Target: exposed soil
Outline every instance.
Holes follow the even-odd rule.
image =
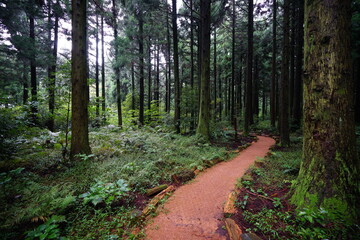
[[[146,227],[145,231],[148,239],[158,240],[183,239],[189,240],[202,239],[227,239],[227,234],[223,227],[223,205],[229,193],[234,189],[237,178],[241,177],[250,166],[255,161],[257,157],[264,157],[267,153],[269,149],[275,142],[272,138],[260,136],[258,141],[243,151],[237,156],[231,160],[226,162],[222,162],[209,169],[199,174],[192,183],[184,185],[177,189],[164,205],[158,216]]]

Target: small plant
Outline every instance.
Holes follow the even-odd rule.
[[[86,161],[96,156],[93,154],[88,154],[90,155],[84,154],[78,154],[76,155],[75,156],[75,157],[80,159],[84,161]]]
[[[31,231],[27,231],[26,234],[26,240],[30,240],[37,239],[41,240],[48,239],[57,239],[64,240],[68,239],[60,236],[60,232],[59,225],[58,223],[65,222],[65,217],[63,216],[58,216],[54,215],[48,220],[43,224],[39,226],[35,229]]]
[[[79,198],[82,198],[84,203],[86,204],[90,202],[95,206],[103,201],[106,205],[110,205],[116,199],[121,197],[126,196],[126,194],[129,190],[127,183],[122,179],[120,179],[113,183],[105,183],[101,181],[99,181],[90,188],[90,191],[80,195]]]
[[[243,201],[236,201],[235,204],[237,206],[242,207],[240,208],[245,209],[246,207],[249,196],[246,194],[245,196],[244,194]]]

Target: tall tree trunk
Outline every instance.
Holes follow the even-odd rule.
[[[296,56],[295,63],[296,67],[294,83],[294,90],[293,115],[294,125],[300,126],[300,122],[302,110],[302,86],[303,64],[303,60],[304,30],[303,26],[304,18],[304,1],[302,0],[297,1],[298,5],[297,19],[296,42]]]
[[[289,0],[284,0],[284,16],[283,39],[282,62],[280,94],[280,141],[282,146],[290,146],[289,127],[289,64],[290,50],[289,31],[290,27],[289,25],[290,9]]]
[[[102,120],[105,124],[106,120],[106,102],[105,87],[106,89],[105,82],[105,49],[104,26],[104,17],[102,13],[101,18],[101,99],[101,106],[102,116]]]
[[[246,95],[245,116],[244,130],[245,134],[249,134],[249,127],[253,122],[252,101],[252,80],[253,72],[252,74],[253,66],[253,0],[249,0],[248,7],[248,39],[247,60],[247,74]]]
[[[290,116],[292,116],[293,112],[294,91],[295,71],[295,22],[295,1],[292,1],[290,9],[291,9],[291,13],[290,30],[290,54],[290,67],[289,86],[289,100]]]
[[[152,77],[151,79],[152,71],[151,54],[151,38],[149,35],[148,42],[148,61],[147,65],[148,69],[148,102],[147,100],[148,105],[147,107],[150,113],[151,108],[152,94],[152,90],[151,92],[152,86]],[[150,115],[149,118],[149,122],[151,118],[151,116]]]
[[[118,122],[118,126],[121,127],[122,125],[122,116],[121,97],[121,92],[120,73],[120,67],[118,62],[117,61],[119,54],[117,41],[118,37],[118,33],[117,16],[116,0],[112,0],[113,6],[112,10],[113,12],[113,29],[114,33],[115,51],[115,68],[114,68],[116,83],[116,100],[117,104]]]
[[[219,66],[218,77],[219,93],[219,97],[220,101],[219,106],[219,117],[221,121],[222,119],[223,104],[224,98],[223,100],[222,84],[222,79],[221,75],[222,69],[220,64]]]
[[[96,14],[96,22],[95,45],[96,51],[95,58],[95,83],[96,101],[96,116],[95,123],[97,127],[99,127],[100,121],[100,101],[99,96],[100,98],[99,91],[99,60],[98,62],[99,54],[99,30],[98,11]]]
[[[214,50],[214,59],[213,63],[214,73],[213,71],[214,77],[214,117],[212,117],[216,120],[218,112],[217,105],[217,70],[217,40],[216,27],[214,27],[214,44],[213,42]]]
[[[90,154],[91,152],[88,134],[88,104],[87,61],[87,18],[86,14],[87,4],[87,0],[72,0],[72,60],[71,64],[72,96],[72,104],[71,108],[72,116],[71,122],[72,130],[70,157],[75,159],[77,154]]]
[[[276,30],[277,18],[277,5],[276,0],[273,0],[273,25],[272,34],[273,32],[272,41],[272,74],[271,81],[270,102],[270,110],[271,126],[275,128],[276,120],[276,103],[277,105],[276,98],[276,87],[277,83],[276,74],[276,56],[277,50],[276,46],[277,38]]]
[[[194,65],[194,29],[193,10],[193,0],[190,0],[190,66],[190,84],[192,91],[194,88],[194,74],[195,70]],[[191,107],[191,118],[190,129],[193,130],[194,130],[195,126],[195,107],[193,104]],[[191,94],[192,98],[195,98],[194,94]],[[195,99],[191,99],[194,101],[195,101]]]
[[[305,0],[305,39],[304,56],[305,60],[304,89],[304,135],[303,160],[291,200],[298,207],[305,207],[311,209],[321,207],[332,212],[337,212],[344,220],[351,219],[356,223],[360,221],[360,209],[357,204],[360,197],[360,184],[359,180],[360,164],[355,145],[355,133],[353,95],[353,83],[351,73],[351,64],[350,31],[351,17],[350,0],[316,1]]]
[[[234,127],[235,133],[235,138],[237,135],[237,126],[235,108],[235,38],[236,18],[236,9],[235,0],[232,0],[232,51],[231,74],[231,121]]]
[[[178,45],[178,34],[177,25],[176,0],[172,0],[172,14],[173,34],[173,41],[174,61],[174,77],[175,93],[174,97],[175,107],[174,111],[175,111],[174,115],[174,119],[175,129],[177,133],[180,133],[180,89],[179,66]]]
[[[131,84],[132,92],[131,90],[132,94],[132,103],[131,108],[133,111],[132,115],[134,118],[135,106],[135,93],[136,95],[135,88],[135,76],[134,63],[132,60],[131,65]]]
[[[25,63],[23,65],[23,105],[26,105],[28,102],[29,95],[28,92],[28,76],[27,67]]]
[[[105,43],[104,36],[104,17],[102,13],[101,18],[101,44],[102,48],[101,55],[101,63],[102,61],[101,71],[102,81],[101,79],[102,85],[102,120],[104,124],[106,121],[106,95],[105,76],[105,54],[104,41]]]
[[[201,0],[200,3],[201,30],[201,41],[202,45],[201,60],[201,81],[200,100],[200,104],[198,125],[196,133],[201,136],[206,140],[210,140],[209,124],[210,122],[210,28],[211,16],[210,12],[211,6],[211,0]]]
[[[35,22],[34,17],[31,13],[29,17],[30,25],[30,38],[32,42],[32,45],[34,53],[30,58],[30,64],[31,84],[31,107],[30,105],[31,113],[31,122],[36,125],[38,122],[37,114],[38,112],[38,106],[37,87],[37,83],[36,62],[36,53],[35,32]]]
[[[253,85],[253,98],[252,102],[253,106],[253,113],[256,118],[256,120],[259,116],[259,70],[258,63],[259,65],[258,57],[259,56],[255,55],[254,66]]]
[[[154,100],[156,101],[157,111],[159,111],[160,101],[160,45],[159,40],[157,40],[157,44],[156,61],[156,79],[154,88]]]
[[[166,112],[169,113],[170,113],[171,103],[171,63],[171,47],[170,32],[169,15],[169,11],[167,8],[166,15],[167,41],[167,57],[168,75],[168,80],[166,86]]]
[[[48,74],[49,83],[48,86],[49,100],[48,104],[50,116],[48,120],[48,129],[51,131],[55,131],[54,115],[55,105],[55,98],[56,76],[56,70],[57,56],[58,34],[58,26],[59,18],[58,14],[59,0],[56,1],[56,5],[52,7],[51,6],[51,0],[49,0],[49,17],[48,21],[50,27],[51,21],[51,9],[53,9],[54,17],[55,15],[54,30],[54,39],[53,46],[51,46],[51,29],[49,26],[49,40],[50,46],[49,50],[51,51],[52,55],[52,61],[50,67],[49,65]]]
[[[242,83],[243,79],[242,75],[243,67],[243,63],[242,54],[240,53],[239,70],[238,77],[237,88],[238,88],[237,92],[238,112],[238,116],[242,117]]]
[[[142,13],[139,13],[138,17],[139,25],[139,34],[138,38],[139,44],[139,65],[140,69],[139,88],[139,121],[140,125],[144,125],[144,44],[143,39],[144,33],[143,29],[144,23]]]

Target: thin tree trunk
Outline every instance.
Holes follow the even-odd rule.
[[[235,131],[235,137],[237,136],[236,131],[237,133],[237,129],[236,125],[237,125],[236,121],[235,104],[235,37],[236,17],[236,11],[235,0],[232,0],[232,8],[233,6],[232,13],[232,55],[231,70],[231,87],[230,85],[231,92],[230,90],[231,98],[231,121],[234,127]]]
[[[59,0],[57,0],[56,5],[52,8],[55,16],[54,29],[54,39],[52,51],[51,50],[51,28],[49,28],[49,34],[50,50],[52,53],[52,63],[50,67],[49,65],[48,74],[49,82],[48,86],[49,98],[49,110],[50,116],[48,122],[48,127],[50,131],[54,131],[55,129],[54,117],[55,103],[55,98],[56,76],[56,70],[57,56],[58,34],[58,28],[59,16],[58,16],[56,7],[60,6],[59,5]],[[51,11],[50,13],[51,5],[51,0],[49,0],[49,25],[51,22]]]
[[[256,118],[256,120],[259,116],[259,78],[258,57],[259,56],[255,55],[254,66],[253,84],[253,98],[252,102],[253,106],[253,113]]]
[[[194,74],[195,70],[194,65],[194,30],[193,11],[193,0],[190,0],[190,66],[190,84],[192,91],[194,88]],[[193,104],[191,107],[191,118],[190,129],[193,130],[194,130],[195,126],[195,107]],[[192,98],[194,98],[195,97],[193,93],[192,96],[191,94]],[[195,101],[195,99],[193,99],[191,100]]]
[[[144,23],[142,14],[141,12],[138,16],[139,26],[139,34],[138,38],[139,44],[139,64],[140,69],[139,88],[139,121],[140,125],[144,125],[144,56],[144,45],[143,38],[144,34],[143,29]]]
[[[252,100],[252,73],[253,63],[252,65],[253,57],[253,0],[249,0],[248,7],[248,34],[247,65],[247,74],[246,95],[245,117],[244,130],[245,134],[248,134],[250,125],[251,124],[253,123]]]
[[[166,86],[166,112],[169,113],[170,113],[171,103],[171,42],[170,37],[169,10],[167,10],[166,14],[166,18],[167,36],[167,56],[168,74],[168,80]]]
[[[95,124],[98,128],[99,127],[100,121],[100,101],[99,96],[100,98],[99,91],[99,60],[98,62],[99,54],[99,28],[98,13],[96,13],[96,24],[95,43],[96,52],[95,57],[95,83],[96,101],[96,115]]]
[[[297,21],[296,42],[296,50],[295,48],[296,54],[295,64],[296,66],[294,88],[293,116],[294,124],[300,127],[300,122],[302,110],[301,101],[302,103],[302,88],[303,60],[304,30],[303,26],[304,18],[304,4],[303,0],[299,0],[298,3]]]
[[[276,84],[277,80],[276,79],[276,55],[277,51],[276,49],[276,45],[277,39],[276,41],[277,33],[276,35],[277,13],[277,5],[276,0],[273,0],[273,27],[272,31],[273,35],[272,40],[272,74],[271,81],[270,102],[270,110],[271,126],[275,128],[276,120]]]
[[[102,13],[101,18],[101,43],[102,49],[101,54],[102,64],[101,68],[102,82],[102,120],[104,124],[106,121],[106,95],[105,76],[105,54],[104,41],[105,43],[104,36],[104,17]]]
[[[152,81],[151,76],[152,72],[151,53],[151,38],[149,35],[148,42],[148,61],[147,65],[148,67],[148,103],[147,101],[148,105],[147,107],[149,111],[149,114],[151,109],[152,93],[151,89],[152,87]],[[151,116],[150,115],[149,118],[149,122],[151,118]]]
[[[115,70],[114,68],[116,83],[116,93],[117,91],[116,98],[117,105],[118,119],[118,126],[121,127],[122,125],[122,116],[121,97],[121,92],[120,73],[120,68],[119,63],[116,62],[115,65]],[[118,35],[117,15],[116,0],[112,0],[113,6],[113,10],[112,8],[113,14],[113,29],[114,33],[115,49],[115,59],[118,59],[118,56],[119,54],[117,41]]]
[[[132,105],[131,109],[133,110],[132,117],[134,117],[135,107],[135,93],[136,95],[135,88],[135,77],[134,62],[131,62],[131,80],[132,96]]]
[[[290,50],[289,31],[290,27],[289,25],[290,9],[289,0],[284,0],[284,16],[283,39],[282,62],[281,84],[280,93],[280,141],[282,146],[290,146],[289,127],[289,64]]]
[[[72,80],[72,105],[71,109],[72,113],[71,136],[71,144],[70,157],[73,159],[77,157],[77,154],[90,154],[91,152],[88,134],[88,95],[89,97],[87,80],[88,74],[87,69],[87,32],[86,28],[87,24],[87,18],[86,14],[87,4],[87,0],[72,0],[72,64],[71,78]]]
[[[293,114],[293,109],[294,95],[294,91],[295,71],[295,50],[294,52],[295,46],[295,1],[292,1],[291,5],[290,9],[291,8],[290,37],[290,68],[289,87],[289,98],[290,116],[294,115]]]
[[[23,105],[26,105],[28,102],[29,95],[28,90],[29,85],[28,84],[28,74],[26,65],[24,62],[23,67]]]
[[[37,83],[36,62],[36,56],[35,51],[36,53],[35,33],[35,22],[34,18],[31,14],[29,17],[30,23],[30,37],[34,51],[34,53],[30,58],[30,63],[31,83],[31,103],[30,107],[31,111],[31,119],[32,123],[36,125],[38,122],[37,114],[38,112],[38,108],[37,87]]]
[[[219,117],[221,121],[222,119],[223,103],[223,99],[222,84],[222,80],[221,75],[222,69],[220,64],[219,66],[218,77],[219,93],[219,97],[220,101],[219,106]]]
[[[172,14],[173,34],[173,41],[174,61],[174,74],[175,82],[174,80],[175,90],[175,94],[174,98],[175,106],[175,110],[174,119],[175,129],[177,133],[180,133],[180,89],[179,66],[178,45],[178,38],[177,21],[176,4],[176,0],[172,0]]]
[[[213,63],[214,73],[213,71],[214,77],[214,117],[212,117],[216,120],[218,112],[217,105],[217,70],[217,40],[216,27],[214,27],[214,44],[213,42],[214,50],[214,59]]]
[[[156,79],[154,93],[154,100],[156,101],[157,111],[159,111],[160,101],[160,44],[158,39],[157,41],[157,45],[156,62]]]

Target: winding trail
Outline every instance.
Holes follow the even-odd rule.
[[[230,161],[220,163],[202,173],[191,183],[184,185],[177,189],[164,205],[164,210],[160,212],[146,228],[145,231],[148,240],[197,240],[210,239],[223,240],[227,239],[227,233],[222,227],[223,209],[223,205],[226,200],[228,195],[235,188],[236,179],[241,177],[250,166],[255,161],[257,157],[263,158],[275,142],[272,138],[259,136],[259,140],[250,146]]]

